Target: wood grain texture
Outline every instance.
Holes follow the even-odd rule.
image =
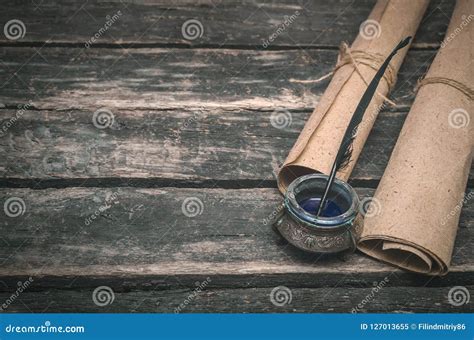
[[[203,276],[211,276],[217,286],[232,287],[289,284],[314,287],[348,286],[363,287],[390,275],[392,285],[423,286],[427,285],[442,286],[453,284],[462,274],[464,284],[474,281],[474,251],[471,247],[474,203],[468,202],[463,210],[452,266],[452,274],[436,279],[406,273],[359,254],[346,257],[323,257],[303,253],[285,243],[271,229],[268,222],[281,200],[276,189],[194,189],[174,188],[152,189],[128,188],[70,188],[40,190],[18,189],[1,189],[0,203],[11,197],[21,198],[26,203],[23,215],[16,217],[6,217],[2,211],[0,259],[0,276],[7,286],[15,286],[18,279],[31,275],[37,280],[38,287],[57,287],[80,286],[103,283],[116,287],[145,287],[151,282],[166,287],[183,284],[188,285]],[[183,205],[186,199],[194,201],[199,215],[188,217],[195,210],[187,209],[188,215],[183,212]],[[372,195],[374,190],[357,189],[362,198]]]
[[[75,43],[82,46],[96,34],[100,32],[96,45],[112,44],[118,46],[161,44],[191,46],[213,46],[262,48],[262,42],[276,32],[285,19],[298,12],[295,20],[270,44],[270,48],[303,46],[307,47],[338,46],[343,40],[352,41],[358,33],[360,24],[366,20],[376,0],[353,1],[347,0],[329,1],[261,1],[257,0],[241,1],[202,0],[198,2],[165,0],[155,3],[148,1],[77,2],[44,0],[26,5],[23,1],[10,0],[2,2],[0,21],[4,23],[13,18],[23,20],[27,31],[21,40],[11,41],[0,35],[0,42],[17,43]],[[433,0],[430,5],[415,40],[415,46],[424,47],[428,46],[433,47],[439,46],[454,6],[452,1]],[[183,24],[190,19],[200,20],[202,27],[202,36],[193,40],[185,39],[181,31]],[[104,26],[119,10],[121,14],[108,29],[100,31]]]
[[[17,105],[30,103],[30,107],[59,110],[76,108],[94,110],[104,107],[111,110],[123,108],[134,109],[152,109],[215,108],[235,110],[273,110],[278,109],[311,110],[316,106],[328,83],[328,79],[319,83],[306,83],[331,72],[337,60],[337,50],[315,50],[257,51],[253,50],[148,48],[138,49],[34,48],[5,47],[0,52],[0,59],[3,67],[0,71],[0,103],[5,107],[14,109]],[[413,91],[417,81],[426,71],[436,51],[410,51],[407,56],[399,74],[398,82],[391,96],[400,107],[406,109],[415,96]]]
[[[113,111],[114,123],[109,128],[101,129],[94,126],[94,112],[73,110],[63,112],[42,110],[27,110],[9,127],[12,117],[16,117],[17,112],[12,110],[0,110],[0,121],[6,129],[0,140],[0,177],[35,180],[33,186],[43,187],[52,183],[61,183],[59,179],[82,180],[83,185],[90,185],[83,180],[99,180],[119,186],[131,185],[141,178],[144,185],[173,185],[173,181],[194,183],[198,184],[204,182],[209,186],[232,185],[238,187],[274,185],[274,174],[286,157],[310,113],[303,111],[286,112],[291,116],[291,124],[283,129],[276,128],[271,123],[273,112],[206,110],[191,110],[159,111],[124,110]],[[351,177],[352,182],[377,181],[381,178],[406,116],[406,112],[382,112],[378,118]],[[93,185],[97,185],[98,181],[88,181]],[[14,184],[4,180],[3,185]]]
[[[257,181],[274,181],[273,175],[283,161],[292,146],[310,113],[302,111],[287,112],[291,117],[291,125],[282,129],[274,127],[271,123],[273,112],[235,111],[214,110],[210,111],[195,110],[157,111],[113,111],[114,123],[110,128],[100,129],[94,126],[94,111],[26,111],[10,126],[10,120],[17,115],[14,110],[0,110],[0,120],[7,129],[0,139],[0,176],[4,178],[20,178],[25,179],[120,178],[125,185],[128,178],[158,179],[198,181],[240,181],[244,187],[247,180],[252,180],[255,185],[262,184]],[[382,113],[375,126],[353,176],[354,179],[380,179],[405,117],[406,112]]]
[[[207,313],[211,312],[226,313],[337,313],[351,313],[358,305],[363,306],[355,311],[361,313],[373,312],[384,313],[466,313],[473,312],[472,303],[459,306],[452,306],[448,301],[449,287],[437,288],[415,287],[394,287],[386,286],[376,292],[369,288],[291,288],[291,302],[282,306],[276,306],[271,302],[270,297],[273,287],[222,290],[207,288],[197,294],[191,289],[153,290],[142,291],[114,292],[114,299],[112,303],[102,307],[95,305],[92,299],[94,288],[78,291],[51,290],[42,292],[25,292],[5,310],[9,312],[105,312],[112,313],[127,310],[131,312],[166,313]],[[8,299],[8,294],[0,293],[0,300]],[[474,286],[466,286],[472,295]]]

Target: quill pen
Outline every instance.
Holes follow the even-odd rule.
[[[398,44],[386,59],[374,76],[362,97],[355,110],[343,137],[329,176],[325,188],[316,216],[317,218],[324,210],[327,202],[327,197],[329,193],[337,172],[345,168],[349,164],[352,154],[353,142],[357,133],[357,129],[370,102],[374,95],[378,85],[384,74],[392,58],[396,55],[397,51],[409,44],[411,37],[407,37]]]

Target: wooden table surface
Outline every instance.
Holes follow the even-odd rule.
[[[16,41],[0,36],[0,120],[4,129],[0,139],[0,201],[4,207],[16,199],[22,209],[17,215],[0,210],[0,304],[8,300],[6,312],[175,312],[262,312],[349,312],[364,301],[360,312],[472,312],[472,302],[457,306],[449,303],[448,293],[455,285],[474,291],[474,254],[472,246],[474,203],[471,199],[463,208],[450,274],[434,278],[404,272],[358,253],[348,257],[316,257],[299,252],[275,236],[267,222],[280,200],[274,173],[284,159],[329,82],[310,82],[328,73],[335,64],[340,41],[353,41],[375,1],[190,1],[80,3],[39,1],[25,6],[24,2],[5,0],[0,13],[2,25],[13,19],[21,20],[25,28],[24,36]],[[370,197],[378,185],[413,99],[416,82],[427,70],[443,38],[453,7],[453,1],[432,1],[399,74],[398,82],[391,96],[399,106],[385,110],[379,116],[350,181],[362,197]],[[202,35],[193,40],[183,38],[182,25],[193,18],[202,25]],[[279,109],[291,115],[291,124],[282,130],[271,126],[270,116]],[[271,302],[271,291],[280,286],[289,287],[292,299],[282,306]],[[261,43],[275,32],[281,22],[298,12],[294,21],[265,49]],[[114,295],[103,307],[93,299],[101,288]],[[98,126],[97,114],[114,119],[110,126]],[[10,298],[31,277],[31,283],[17,296]],[[473,189],[474,170],[470,173],[467,192]],[[388,283],[374,293],[373,287],[383,281]],[[97,40],[85,47],[95,34]],[[107,20],[113,24],[104,29]]]

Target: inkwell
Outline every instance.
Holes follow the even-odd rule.
[[[343,170],[351,160],[353,142],[357,133],[357,129],[372,98],[392,58],[396,55],[397,51],[409,44],[411,37],[407,37],[399,43],[386,59],[373,77],[356,108],[343,137],[329,175],[317,173],[305,175],[297,178],[289,185],[284,197],[283,208],[273,224],[273,229],[291,244],[302,250],[315,253],[326,253],[351,252],[355,251],[362,229],[362,218],[359,213],[359,198],[354,189],[347,183],[336,178],[337,172]]]

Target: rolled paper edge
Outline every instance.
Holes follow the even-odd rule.
[[[395,242],[385,241],[384,241],[382,246],[382,250],[384,251],[399,250],[411,253],[414,253],[411,255],[414,255],[418,257],[426,264],[427,268],[426,272],[430,272],[432,270],[433,266],[433,261],[426,255],[421,251],[416,248],[409,245]]]
[[[309,174],[317,173],[321,173],[320,171],[305,166],[299,165],[285,164],[280,170],[278,176],[278,182],[277,180],[278,187],[281,193],[285,193],[287,188],[291,183],[295,179],[302,176]]]
[[[448,272],[448,265],[433,253],[426,249],[416,244],[384,235],[374,235],[361,238],[358,245],[358,249],[365,254],[383,262],[411,272],[434,276],[445,276]],[[431,265],[425,260],[427,259],[431,260]]]

